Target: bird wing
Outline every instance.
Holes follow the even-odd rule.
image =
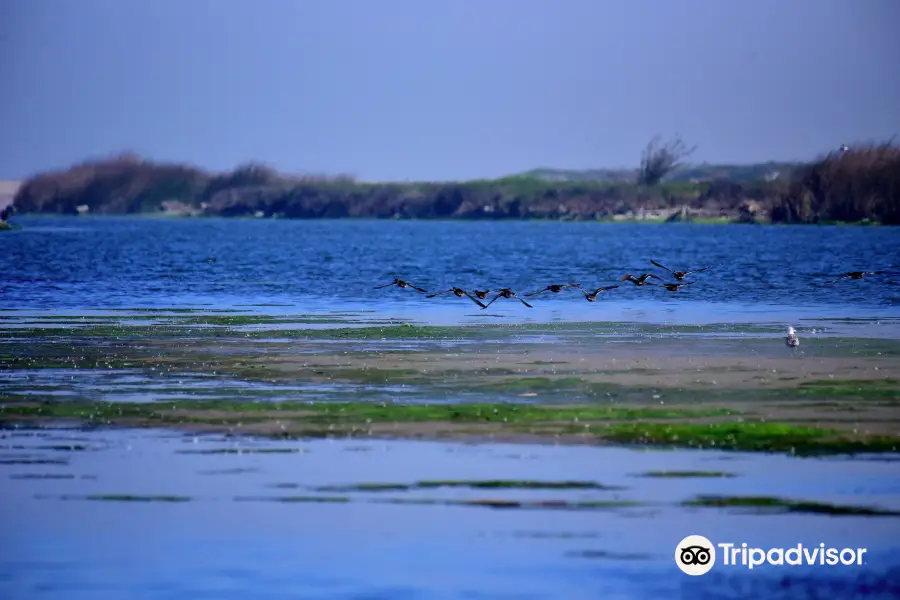
[[[835,283],[849,276],[845,274],[840,276],[836,279],[828,281],[825,281],[824,284],[830,284]]]
[[[449,289],[430,294],[425,297],[430,298],[435,297],[444,294],[454,291],[451,289]],[[417,289],[419,288],[415,288],[413,289]]]
[[[688,271],[684,274],[690,274],[703,272],[709,269],[709,267],[705,267],[703,268],[697,269],[692,271]]]
[[[529,293],[525,293],[526,297],[534,296],[544,292],[550,290],[550,286],[549,286],[537,291]]]
[[[672,270],[656,261],[650,258],[650,262],[656,266],[670,272],[674,272]]]
[[[594,295],[606,291],[620,287],[617,285],[610,285],[612,286],[607,286],[599,288],[593,292]]]
[[[473,295],[468,292],[465,292],[468,297],[474,302],[483,308],[486,308],[486,305],[479,300]]]
[[[527,307],[532,308],[534,307],[520,297],[518,295],[514,294],[514,297]]]
[[[408,284],[409,286],[410,287],[415,290],[422,293],[427,293],[427,290],[424,289],[413,285],[412,284]]]
[[[659,280],[662,281],[662,278],[656,275],[651,273],[649,273],[645,274],[649,277],[651,277]]]
[[[487,308],[488,307],[495,301],[499,298],[502,297],[502,293],[499,293],[493,297],[483,308]]]

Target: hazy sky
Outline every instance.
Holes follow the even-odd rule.
[[[634,166],[652,135],[679,133],[698,148],[693,160],[719,162],[805,159],[846,142],[900,135],[900,0],[0,0],[0,178],[15,178],[128,149],[153,159],[186,161],[219,171],[251,159],[288,171],[349,173],[365,179],[445,179],[499,176],[541,166],[571,168]]]

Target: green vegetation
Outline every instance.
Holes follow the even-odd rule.
[[[421,481],[410,484],[386,483],[365,483],[345,485],[332,485],[315,488],[316,492],[362,492],[395,491],[408,491],[426,489],[450,488],[489,489],[509,489],[516,490],[529,489],[552,490],[619,490],[624,489],[618,486],[608,486],[588,481],[546,481],[524,480],[441,480],[437,481]],[[284,485],[280,485],[276,487],[290,487]]]
[[[689,409],[584,405],[565,406],[514,404],[450,404],[326,403],[282,403],[211,401],[136,403],[42,402],[0,404],[0,419],[7,422],[73,420],[96,424],[148,427],[160,426],[240,431],[249,426],[254,434],[281,438],[374,436],[408,438],[455,438],[475,435],[514,441],[525,436],[560,440],[750,451],[782,452],[804,455],[870,452],[896,452],[900,446],[900,436],[850,434],[841,430],[741,418],[707,421],[703,419],[736,415],[737,411],[714,407]],[[419,486],[477,485],[470,482],[420,482]],[[497,487],[526,484],[500,481],[479,484]],[[228,448],[200,452],[238,452]],[[565,486],[574,486],[578,482],[566,482]],[[290,452],[290,448],[271,451]]]
[[[727,450],[779,452],[802,455],[831,454],[845,454],[867,452],[897,452],[900,448],[900,437],[872,436],[865,439],[849,439],[838,430],[769,422],[743,422],[682,423],[624,423],[610,424],[598,433],[605,439],[615,442],[631,444],[666,445]]]
[[[737,476],[733,473],[714,471],[648,471],[639,475],[640,477],[657,478],[731,478]]]
[[[380,504],[413,505],[429,505],[481,507],[498,509],[557,510],[607,510],[642,506],[637,502],[620,500],[602,501],[577,501],[555,500],[523,501],[500,499],[448,499],[414,498],[352,498],[344,496],[250,496],[246,497],[235,497],[234,501],[251,502],[310,503],[339,503],[362,502]]]
[[[794,513],[817,514],[836,516],[888,516],[893,517],[900,516],[900,512],[869,507],[847,506],[842,506],[810,501],[798,501],[766,496],[700,496],[682,504],[688,507],[704,507],[738,509],[766,514],[779,513]]]
[[[691,151],[679,139],[661,146],[656,139],[647,146],[638,169],[575,171],[540,169],[498,179],[455,182],[367,183],[345,176],[289,176],[257,164],[244,164],[227,173],[210,173],[188,165],[156,163],[129,154],[81,163],[62,171],[40,173],[26,180],[15,195],[15,206],[20,213],[104,214],[149,214],[276,217],[286,218],[519,219],[601,220],[620,219],[678,220],[809,223],[862,222],[900,224],[900,147],[891,143],[860,145],[845,152],[831,153],[809,164],[771,163],[756,165],[688,165],[681,162]]]
[[[381,422],[399,423],[403,422],[494,423],[521,424],[560,421],[592,421],[694,418],[734,415],[735,411],[721,408],[685,409],[665,409],[634,407],[592,406],[562,407],[521,404],[397,404],[366,402],[251,402],[194,400],[196,401],[143,403],[69,402],[44,401],[0,405],[0,417],[8,419],[19,417],[37,417],[47,419],[77,419],[93,421],[134,418],[176,423],[190,419],[197,414],[202,421],[204,412],[215,412],[217,421],[247,422],[248,418],[288,417],[295,412],[307,423],[352,424]]]
[[[870,221],[888,224],[900,224],[900,146],[894,144],[893,139],[885,143],[861,145],[844,152],[835,151],[798,170],[788,191],[772,206],[772,217],[775,221],[791,223],[849,223],[863,221]]]
[[[81,500],[96,501],[119,502],[150,502],[177,503],[188,502],[193,499],[185,496],[163,495],[141,495],[119,494],[97,494],[95,495],[61,495],[55,496],[41,495],[35,496],[39,498],[51,498],[57,500]]]

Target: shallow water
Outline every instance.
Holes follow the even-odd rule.
[[[740,514],[717,508],[683,508],[679,504],[701,494],[771,496],[900,510],[896,462],[837,459],[821,460],[711,452],[513,445],[475,445],[390,441],[341,441],[271,442],[148,431],[4,431],[0,458],[18,458],[0,464],[3,542],[0,546],[0,595],[4,598],[318,598],[740,598],[750,588],[755,597],[885,598],[898,593],[898,517]],[[676,544],[688,534],[763,547],[804,545],[868,548],[863,566],[756,568],[717,566],[705,577],[690,578],[678,571],[672,558]],[[463,482],[500,479],[546,482],[585,481],[623,489],[476,489],[461,487]],[[635,501],[637,506],[499,508],[452,503],[475,500]],[[377,482],[407,484],[422,480],[457,480],[456,487],[390,491],[327,491],[316,487]],[[657,470],[727,471],[728,478],[652,478],[639,475]],[[149,501],[144,496],[182,496],[185,502]],[[62,464],[22,464],[40,459],[60,460]],[[109,496],[132,495],[131,502]]]

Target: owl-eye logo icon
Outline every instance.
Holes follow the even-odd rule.
[[[676,545],[674,557],[677,565],[686,575],[697,576],[705,574],[711,570],[715,563],[716,557],[714,544],[708,538],[698,535],[688,535]]]

